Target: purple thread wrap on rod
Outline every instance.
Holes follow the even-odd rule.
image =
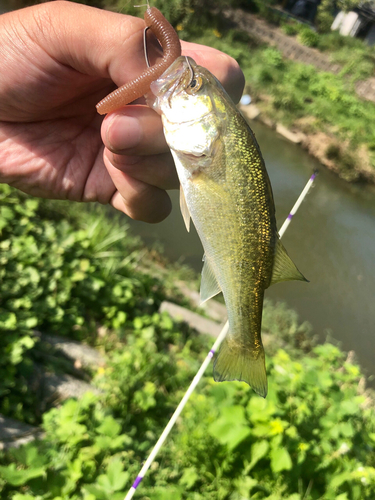
[[[143,477],[139,476],[138,475],[134,482],[132,487],[135,489],[137,488],[141,481],[142,481]]]
[[[211,349],[209,352],[210,357],[212,358],[214,355],[215,354],[215,350]]]
[[[310,188],[316,177],[318,173],[318,170],[315,170],[311,176],[300,196],[297,200],[295,204],[287,217],[287,218],[279,232],[280,236],[281,237],[283,233],[288,226],[294,215],[297,211],[299,207]]]

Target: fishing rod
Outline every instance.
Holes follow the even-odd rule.
[[[137,476],[133,484],[129,490],[124,500],[131,500],[137,488],[146,474],[156,456],[173,427],[195,388],[199,382],[212,359],[214,355],[227,335],[229,328],[229,323],[227,321],[206,357],[180,402],[147,459]],[[318,172],[316,169],[311,176],[290,212],[287,218],[283,224],[279,232],[279,238],[283,236],[293,217],[299,208],[314,182]]]
[[[313,174],[311,176],[304,188],[293,207],[292,208],[287,218],[284,222],[279,232],[279,237],[281,238],[285,232],[289,225],[293,217],[298,210],[303,201],[310,189],[315,179],[318,172],[316,169]]]

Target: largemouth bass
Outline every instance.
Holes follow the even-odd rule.
[[[181,185],[180,205],[187,229],[192,218],[204,248],[204,261],[201,284],[201,302],[205,301],[222,291],[228,312],[229,332],[214,362],[214,377],[216,381],[233,380],[245,381],[260,395],[265,397],[267,393],[267,382],[264,350],[261,338],[261,324],[264,292],[267,287],[276,282],[288,280],[305,280],[292,261],[279,240],[275,218],[275,209],[271,186],[262,156],[254,135],[249,126],[221,85],[209,71],[197,65],[191,58],[179,57],[151,86],[151,91],[154,96],[149,102],[155,110],[161,114],[165,137],[173,155]]]

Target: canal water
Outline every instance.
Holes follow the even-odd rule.
[[[309,279],[311,283],[295,282],[280,283],[267,290],[266,296],[275,301],[283,301],[298,312],[301,320],[309,320],[321,341],[331,338],[337,339],[344,350],[355,350],[366,373],[375,375],[374,363],[375,359],[375,193],[373,189],[350,185],[335,177],[298,146],[290,143],[265,126],[257,122],[251,123],[263,153],[273,188],[279,229],[314,169],[320,169],[315,185],[291,223],[282,240],[289,253],[303,274]],[[178,191],[172,192],[173,212],[163,223],[152,225],[131,220],[130,226],[148,245],[160,241],[167,257],[173,261],[180,261],[199,271],[202,265],[202,247],[194,229],[187,233],[179,210]]]

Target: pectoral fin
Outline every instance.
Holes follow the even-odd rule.
[[[182,187],[182,185],[180,185],[180,207],[183,218],[186,228],[189,233],[190,230],[190,214],[186,201],[184,193]]]
[[[209,262],[209,260],[204,257],[203,259],[204,261],[202,272],[201,284],[200,291],[200,298],[201,304],[205,302],[216,295],[221,292],[221,290],[214,273]]]
[[[278,240],[277,243],[274,261],[272,276],[270,285],[280,282],[284,281],[295,280],[308,281],[300,272],[295,265],[289,256],[286,250],[282,244],[280,240]]]

